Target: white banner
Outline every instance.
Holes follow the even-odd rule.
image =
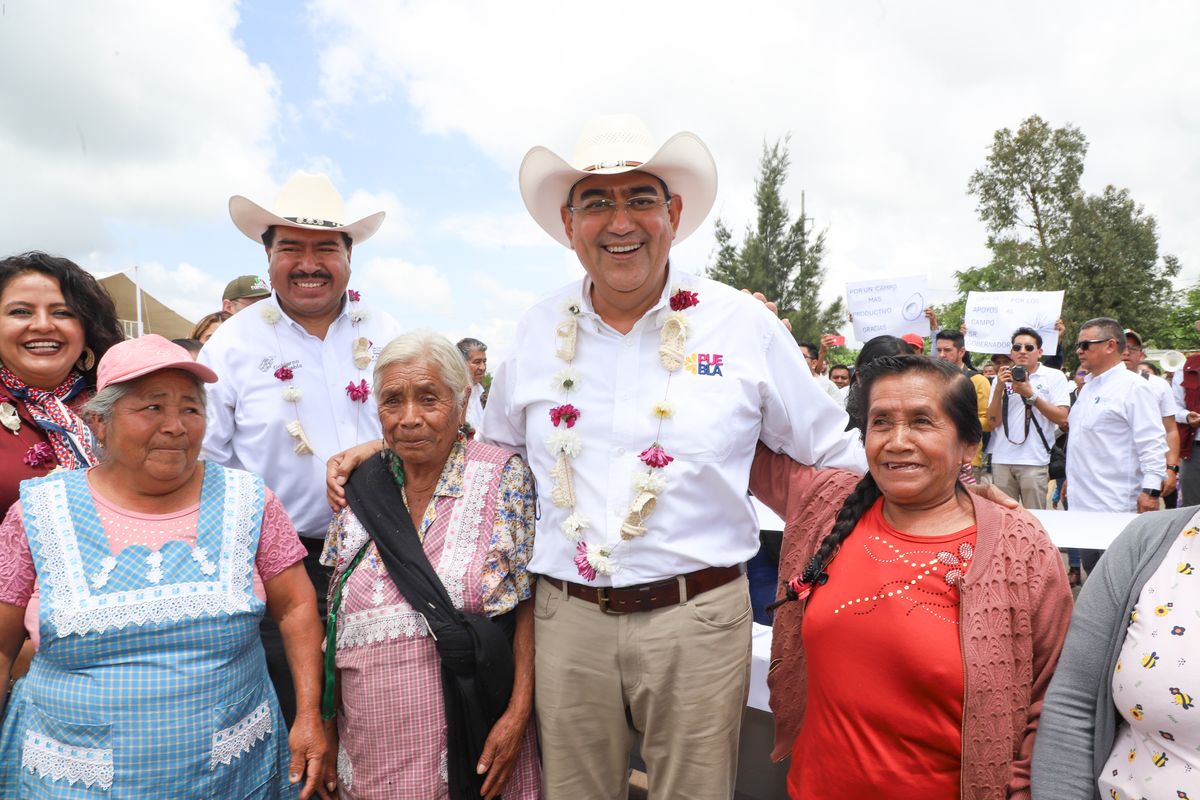
[[[924,312],[928,302],[928,276],[921,275],[880,280],[847,283],[847,308],[852,318],[855,338],[864,343],[879,335],[901,336],[910,332],[926,338],[931,332]]]
[[[1028,327],[1038,331],[1043,340],[1043,350],[1046,355],[1052,355],[1057,351],[1059,335],[1054,326],[1061,313],[1064,291],[1031,292],[1013,291],[987,292],[968,292],[965,313],[965,348],[972,353],[1010,353],[1012,333],[1019,327]]]

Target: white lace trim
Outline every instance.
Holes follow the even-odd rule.
[[[483,514],[486,496],[491,484],[489,472],[495,472],[496,465],[485,462],[468,462],[464,471],[463,480],[464,494],[460,502],[456,503],[446,533],[446,538],[437,571],[455,608],[463,608],[465,575],[468,566],[474,554]]]
[[[387,641],[393,641],[402,637],[408,639],[428,637],[428,625],[425,619],[420,613],[415,611],[406,603],[397,604],[350,613],[340,618],[336,644],[338,650],[375,644]]]
[[[57,637],[167,621],[219,616],[249,611],[252,570],[246,567],[254,555],[251,551],[256,492],[254,476],[240,471],[223,470],[226,498],[224,507],[219,580],[210,582],[161,584],[161,569],[147,556],[148,577],[156,586],[122,592],[93,594],[88,584],[63,481],[46,481],[28,493],[28,514],[37,516],[42,556],[46,566],[52,608],[51,615]],[[107,583],[106,575],[99,585]]]
[[[102,789],[110,789],[113,781],[113,750],[109,748],[89,748],[72,746],[28,729],[25,734],[22,753],[22,767],[39,776],[54,781],[66,781],[70,784],[81,783],[88,787],[97,786]]]
[[[337,776],[339,781],[346,790],[353,790],[353,766],[348,754],[341,743],[339,743],[336,765]]]
[[[443,748],[441,755],[439,769],[441,779],[443,783],[448,783],[448,751]]]
[[[269,703],[263,702],[246,717],[234,724],[213,734],[212,743],[211,767],[215,769],[218,764],[228,765],[236,758],[247,752],[258,742],[262,740],[273,731],[272,720]]]

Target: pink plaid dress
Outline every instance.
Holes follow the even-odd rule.
[[[445,724],[438,657],[423,618],[411,609],[392,583],[373,545],[346,582],[336,635],[340,696],[338,711],[339,750],[338,755],[339,796],[343,800],[439,800],[448,797]],[[534,500],[530,473],[523,461],[509,451],[473,441],[456,443],[420,526],[425,551],[458,609],[491,615],[507,612],[531,595],[526,568],[531,552],[534,523]],[[369,536],[348,508],[332,522],[322,560],[334,567],[333,586]],[[502,792],[505,800],[537,799],[541,795],[534,727],[531,721],[509,783]]]

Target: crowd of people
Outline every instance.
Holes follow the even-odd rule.
[[[919,336],[867,341],[854,365],[827,364],[832,339],[798,345],[765,301],[677,267],[669,254],[707,218],[716,194],[716,164],[701,139],[684,131],[658,144],[635,116],[610,114],[587,123],[570,162],[544,147],[531,148],[518,170],[520,192],[534,221],[578,257],[586,274],[525,312],[512,351],[488,384],[487,344],[403,327],[350,286],[352,254],[384,224],[383,212],[349,222],[340,195],[326,176],[297,173],[269,209],[239,195],[229,199],[231,221],[266,254],[268,279],[239,276],[188,340],[124,339],[111,301],[90,275],[68,260],[34,252],[0,260],[0,503],[0,676],[8,684],[0,733],[0,798],[625,798],[636,744],[652,798],[733,798],[755,618],[773,625],[769,684],[776,729],[773,757],[787,760],[791,798],[1200,798],[1191,624],[1200,609],[1194,574],[1200,471],[1191,462],[1200,413],[1200,356],[1164,379],[1142,376],[1142,337],[1105,317],[1079,326],[1074,391],[1032,327],[1012,332],[1012,350],[973,370],[960,331],[936,331],[929,357]],[[1064,509],[1143,512],[1108,550],[1063,555],[1029,509],[1045,509],[1052,494]],[[777,555],[764,555],[752,496],[786,520]]]

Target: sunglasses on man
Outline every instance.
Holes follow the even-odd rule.
[[[1083,340],[1077,341],[1075,345],[1076,350],[1081,351],[1087,351],[1091,345],[1095,345],[1102,344],[1108,341],[1114,341],[1113,337],[1106,337],[1108,338]]]
[[[1026,343],[1024,344],[1014,343],[1011,348],[1012,352],[1033,352],[1037,349],[1037,345]]]

